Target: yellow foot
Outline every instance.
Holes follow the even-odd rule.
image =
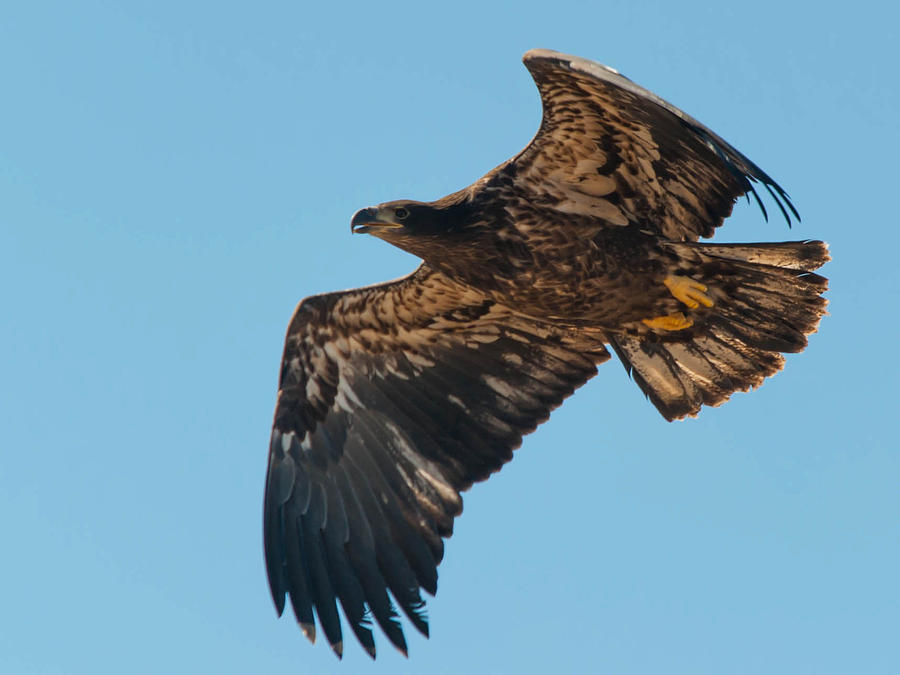
[[[673,331],[681,330],[689,327],[693,325],[693,321],[680,312],[672,314],[642,320],[643,323],[650,327],[658,330]]]
[[[696,308],[701,304],[707,307],[712,307],[714,303],[712,299],[703,292],[707,290],[707,286],[688,277],[670,275],[665,278],[663,282],[675,298],[692,309]]]

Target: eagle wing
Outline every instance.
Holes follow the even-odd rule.
[[[406,652],[405,639],[388,591],[419,630],[428,634],[420,588],[434,595],[444,544],[463,505],[459,492],[497,470],[512,457],[512,450],[569,395],[596,373],[596,366],[610,357],[602,343],[531,321],[422,265],[414,274],[386,284],[307,298],[297,307],[287,333],[269,455],[264,508],[264,545],[270,589],[280,615],[287,595],[307,637],[315,639],[313,608],[332,647],[340,655],[343,643],[336,601],[340,602],[356,636],[373,657],[375,649],[369,612],[397,648]]]
[[[612,225],[636,224],[658,232],[669,239],[691,241],[710,236],[730,213],[737,197],[752,193],[765,216],[765,208],[753,186],[757,182],[766,187],[790,224],[789,211],[800,219],[785,191],[754,163],[701,123],[612,69],[592,61],[547,50],[531,50],[523,58],[538,87],[543,105],[542,123],[533,141],[504,167],[529,194],[529,201],[552,204],[557,210],[597,217]]]

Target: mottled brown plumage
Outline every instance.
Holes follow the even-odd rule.
[[[692,118],[603,65],[539,49],[524,56],[545,106],[541,128],[526,149],[466,189],[432,203],[396,201],[359,211],[350,223],[355,232],[369,232],[424,259],[423,265],[407,278],[366,288],[306,298],[298,307],[288,329],[271,442],[265,501],[265,550],[270,586],[279,614],[288,596],[304,632],[314,640],[317,619],[338,656],[343,650],[339,603],[363,648],[375,656],[371,618],[404,653],[407,645],[391,597],[418,629],[427,634],[420,588],[434,594],[444,544],[462,507],[460,492],[499,469],[523,439],[609,358],[608,344],[661,413],[672,421],[759,384],[783,366],[783,352],[801,352],[824,312],[826,280],[812,272],[829,258],[822,242],[722,245],[698,243],[728,217],[736,198],[764,185],[786,217],[797,214],[783,190],[746,157]]]

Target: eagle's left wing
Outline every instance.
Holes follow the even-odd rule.
[[[596,373],[596,366],[610,357],[602,343],[518,317],[506,308],[422,265],[415,273],[397,281],[366,288],[311,297],[300,303],[288,328],[270,448],[264,507],[264,544],[269,584],[280,615],[287,594],[305,635],[315,639],[314,609],[331,645],[340,656],[343,645],[336,600],[340,602],[356,636],[372,657],[375,653],[369,613],[398,648],[406,652],[405,640],[388,591],[419,630],[427,634],[420,587],[434,595],[443,546],[463,505],[459,493],[498,469],[512,457],[512,450],[568,396]]]
[[[529,203],[545,204],[564,212],[596,217],[611,225],[635,224],[677,241],[710,236],[730,213],[737,197],[752,193],[765,214],[765,209],[754,188],[754,182],[765,186],[790,224],[789,212],[800,218],[783,189],[754,163],[704,125],[671,104],[606,66],[581,58],[541,49],[527,52],[523,59],[539,90],[543,107],[542,123],[533,141],[516,157],[497,169],[513,175],[517,186],[525,191]]]

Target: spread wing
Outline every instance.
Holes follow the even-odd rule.
[[[370,615],[393,643],[405,653],[406,643],[389,592],[417,628],[428,635],[420,588],[434,595],[444,544],[463,505],[459,492],[501,468],[525,435],[535,429],[567,396],[596,373],[596,366],[610,357],[600,341],[589,340],[524,319],[423,265],[409,277],[377,286],[307,298],[298,307],[288,328],[270,448],[264,507],[264,545],[270,589],[280,615],[288,595],[301,627],[310,639],[315,639],[314,607],[325,635],[339,656],[344,646],[336,602],[340,603],[356,637],[373,657],[375,652]]]
[[[786,193],[765,172],[712,131],[677,108],[609,68],[587,60],[547,50],[531,50],[523,58],[536,83],[543,101],[542,126],[528,147],[504,168],[516,177],[516,183],[530,192],[531,201],[549,203],[560,211],[598,217],[613,225],[639,224],[642,228],[655,230],[670,240],[691,240],[710,236],[730,213],[737,197],[752,193],[765,216],[766,211],[753,186],[757,182],[765,186],[790,224],[789,211],[799,218]]]

